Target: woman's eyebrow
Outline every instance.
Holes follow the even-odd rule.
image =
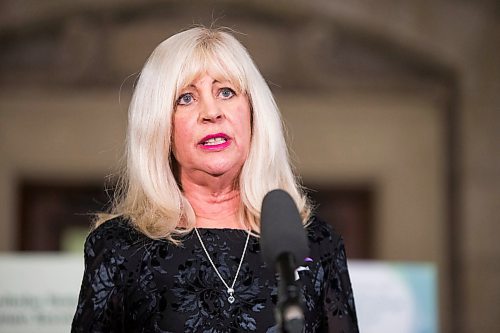
[[[195,84],[193,83],[191,83],[187,85],[180,89],[179,91],[183,91],[189,89],[193,89],[197,90],[197,88]]]
[[[232,80],[226,79],[223,79],[219,80],[214,80],[212,84],[218,84],[225,85],[229,85],[234,87],[235,85]]]

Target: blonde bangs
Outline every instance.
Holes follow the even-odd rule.
[[[239,63],[243,62],[235,57],[235,53],[231,50],[219,40],[209,42],[204,39],[210,39],[210,36],[202,36],[196,43],[184,61],[177,76],[178,77],[176,89],[176,98],[180,95],[181,91],[202,75],[206,73],[215,79],[221,82],[226,81],[230,82],[238,92],[246,93],[248,85],[244,69]]]

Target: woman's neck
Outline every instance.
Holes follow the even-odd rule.
[[[184,195],[191,205],[196,216],[196,227],[203,228],[225,228],[244,229],[245,227],[240,219],[239,211],[241,202],[239,190],[233,183],[223,184],[219,182],[210,182],[210,186],[204,184],[200,184],[192,181],[188,178],[181,179]]]

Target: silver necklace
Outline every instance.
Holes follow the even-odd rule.
[[[228,302],[232,304],[235,301],[234,292],[235,294],[234,287],[238,277],[239,272],[243,262],[246,251],[250,236],[250,232],[247,231],[247,237],[241,258],[233,281],[231,286],[228,285],[222,277],[211,258],[202,240],[197,228],[195,228],[195,231],[202,247],[208,259],[215,271],[219,278],[227,289],[228,297]]]

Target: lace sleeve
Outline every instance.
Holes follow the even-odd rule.
[[[342,238],[338,238],[334,250],[334,254],[329,261],[326,267],[326,276],[324,296],[324,312],[326,317],[324,321],[328,324],[328,332],[333,333],[355,333],[359,332],[352,289],[348,270],[344,245]]]
[[[124,262],[124,258],[119,255],[110,233],[109,228],[98,228],[91,233],[87,238],[84,249],[85,265],[85,269],[76,312],[72,324],[72,328],[71,332],[119,332],[123,331],[123,285],[121,282],[120,269]]]

